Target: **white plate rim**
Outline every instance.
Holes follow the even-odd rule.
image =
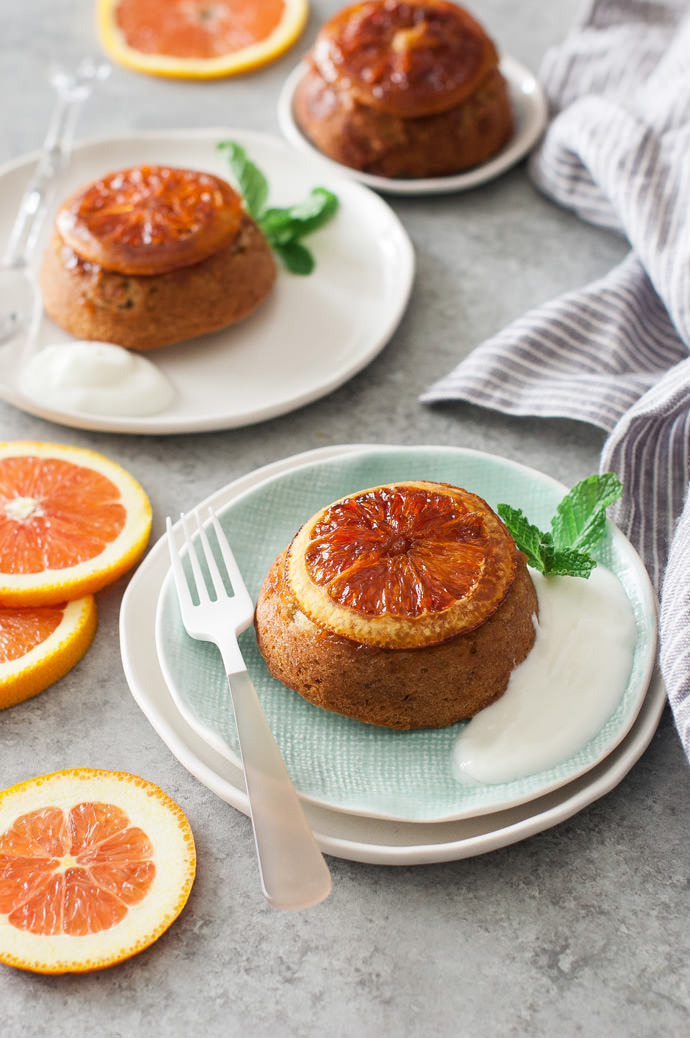
[[[479,805],[467,806],[446,815],[437,815],[432,818],[411,818],[377,809],[356,808],[300,792],[303,801],[329,810],[392,821],[405,822],[415,821],[424,824],[447,822],[506,810],[519,804],[543,796],[568,783],[595,766],[625,738],[643,705],[651,678],[656,654],[656,637],[654,632],[645,671],[640,682],[638,697],[625,723],[618,728],[615,736],[601,751],[598,756],[584,763],[569,775],[552,779],[532,793],[523,793]],[[189,710],[176,690],[177,681],[160,649],[164,601],[175,595],[172,584],[172,575],[169,570],[162,582],[156,606],[155,641],[159,665],[171,695],[186,723],[214,749],[237,767],[242,766],[239,757],[214,729],[208,727]],[[450,456],[466,456],[500,462],[553,485],[563,495],[568,489],[557,480],[524,464],[474,449],[439,446],[380,445],[375,447],[353,449],[350,453],[364,453],[368,450],[381,454],[421,449]],[[612,537],[620,543],[634,565],[641,594],[646,599],[645,614],[656,616],[656,600],[645,568],[636,551],[620,530],[611,524]],[[212,500],[212,505],[221,517],[226,508],[242,499],[247,491],[236,494],[233,482],[217,491]],[[296,472],[305,465],[300,454],[286,460],[286,468],[279,476]],[[255,491],[276,477],[268,477],[258,481],[250,490]]]
[[[390,232],[394,235],[396,267],[395,276],[397,295],[378,334],[370,338],[366,346],[352,352],[347,362],[305,389],[264,407],[234,414],[209,414],[205,412],[184,420],[166,417],[166,412],[133,418],[112,416],[98,416],[49,408],[25,396],[16,385],[9,385],[0,380],[0,398],[29,414],[69,427],[87,430],[142,435],[170,435],[184,433],[214,431],[243,427],[280,416],[328,395],[364,369],[385,347],[395,332],[406,310],[413,287],[416,264],[412,242],[400,219],[378,194],[334,170],[328,173],[328,185],[340,198],[356,189],[355,199],[374,207],[385,219]],[[138,130],[84,139],[74,145],[70,169],[80,156],[94,149],[112,146],[126,147],[137,142],[217,141],[231,136],[251,149],[252,145],[278,148],[305,165],[305,171],[315,178],[322,178],[326,175],[320,164],[312,161],[278,135],[231,127],[197,127],[188,129]],[[27,177],[40,154],[33,151],[0,165],[0,186],[7,175],[26,169]],[[147,354],[147,358],[165,368],[165,354],[154,350]],[[65,334],[56,328],[56,338]]]
[[[662,682],[655,674],[641,711],[629,732],[609,756],[581,777],[543,797],[503,812],[449,823],[423,822],[397,823],[345,814],[304,804],[322,850],[334,856],[370,864],[407,865],[459,860],[510,845],[564,821],[615,788],[644,753],[655,732],[667,701]],[[156,601],[169,564],[166,544],[162,537],[151,549],[131,579],[123,597],[119,626],[123,669],[132,696],[159,736],[189,773],[227,803],[246,814],[250,813],[241,773],[226,759],[220,758],[190,730],[172,703],[172,721],[169,694],[155,653],[150,652]],[[272,462],[232,482],[238,493],[251,489],[256,482],[286,469],[293,458]],[[299,454],[304,463],[375,445],[364,444],[327,446]],[[162,710],[156,700],[156,694],[169,701]],[[201,505],[211,504],[216,494],[211,494]],[[198,750],[189,744],[198,741]]]
[[[523,158],[538,140],[546,125],[548,117],[548,105],[543,88],[533,73],[513,57],[505,54],[500,60],[500,68],[508,83],[511,99],[523,123],[498,154],[471,170],[448,176],[398,180],[360,171],[339,163],[320,152],[303,133],[294,118],[293,99],[296,87],[306,68],[303,60],[294,68],[285,81],[279,96],[277,110],[279,126],[286,139],[301,151],[326,164],[332,170],[348,176],[362,184],[382,193],[412,196],[459,192],[479,186],[501,175]]]

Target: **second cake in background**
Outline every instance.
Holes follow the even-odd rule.
[[[394,178],[420,178],[450,175],[478,165],[497,153],[513,135],[513,118],[506,81],[500,71],[496,47],[479,22],[467,10],[448,0],[367,0],[344,8],[323,26],[307,59],[307,71],[295,90],[294,115],[302,131],[326,156],[359,171]]]

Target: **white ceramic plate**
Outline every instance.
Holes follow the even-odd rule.
[[[52,410],[21,395],[16,383],[17,365],[6,352],[0,360],[0,396],[20,409],[71,427],[137,434],[167,434],[233,428],[275,417],[329,393],[366,366],[391,338],[405,310],[414,277],[414,253],[408,236],[389,206],[374,193],[294,150],[279,138],[227,128],[135,133],[83,143],[75,148],[70,168],[59,185],[58,202],[76,187],[111,170],[141,163],[163,163],[205,169],[230,179],[227,165],[214,147],[222,139],[237,140],[269,178],[270,202],[280,206],[301,200],[312,187],[323,185],[336,192],[341,204],[334,220],[308,239],[317,261],[315,273],[304,278],[281,271],[271,296],[247,321],[218,333],[157,350],[148,355],[172,382],[178,396],[167,410],[147,417],[121,418]],[[6,241],[24,188],[37,156],[31,155],[0,168],[0,241]],[[40,328],[36,348],[70,337],[45,317]],[[51,212],[34,258],[36,268],[51,228]]]
[[[546,125],[548,110],[543,89],[532,73],[513,58],[507,56],[502,58],[500,68],[507,81],[515,122],[515,132],[503,149],[488,161],[466,172],[447,176],[404,180],[389,178],[358,171],[329,159],[318,150],[301,131],[294,118],[293,97],[297,84],[304,74],[305,67],[302,63],[294,69],[287,79],[279,97],[278,112],[279,125],[286,138],[306,155],[317,158],[335,173],[344,174],[380,192],[407,195],[437,194],[461,191],[478,186],[502,174],[524,157],[537,141]]]
[[[493,784],[458,782],[452,768],[454,743],[465,726],[461,723],[444,728],[402,732],[366,725],[310,705],[270,676],[257,647],[253,627],[240,637],[243,655],[291,777],[303,798],[330,809],[403,821],[448,821],[502,810],[533,799],[573,780],[603,759],[622,740],[634,722],[646,695],[656,654],[656,606],[649,579],[635,550],[612,524],[606,540],[598,549],[598,558],[617,575],[631,603],[637,631],[630,678],[616,708],[594,737],[567,760],[519,779]],[[535,470],[483,452],[446,447],[372,447],[304,463],[302,455],[292,459],[292,466],[237,497],[233,484],[218,493],[215,503],[254,601],[276,555],[289,543],[297,529],[317,510],[351,491],[402,479],[433,479],[468,487],[495,507],[500,499],[522,509],[544,529],[567,488]],[[188,637],[181,622],[174,584],[170,574],[163,585],[157,609],[156,644],[160,666],[175,702],[189,724],[217,751],[239,766],[240,759],[236,729],[228,700],[226,678],[216,647]]]
[[[641,756],[656,730],[666,699],[662,682],[655,675],[639,714],[627,735],[601,763],[568,784],[534,800],[506,810],[455,821],[422,824],[390,821],[334,811],[306,802],[305,808],[323,851],[350,860],[389,865],[406,865],[458,860],[509,845],[564,821],[617,786]],[[154,651],[156,605],[169,568],[167,546],[162,538],[151,550],[131,580],[123,600],[120,621],[121,652],[125,674],[134,698],[161,738],[187,770],[221,798],[245,814],[250,813],[240,768],[216,751],[186,722],[171,696]],[[231,484],[235,497],[257,486],[263,480],[293,468],[296,459],[286,458],[247,475]],[[301,455],[302,462],[316,461],[361,449],[356,447],[328,447]],[[202,502],[217,507],[229,500],[225,490]]]

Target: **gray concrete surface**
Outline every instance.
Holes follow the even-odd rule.
[[[304,913],[278,914],[263,901],[258,887],[249,822],[188,774],[149,725],[128,691],[120,659],[117,624],[124,580],[99,595],[100,624],[94,645],[80,664],[52,689],[0,716],[0,788],[54,769],[84,765],[133,771],[159,784],[179,802],[191,821],[198,848],[198,876],[186,909],[170,930],[147,952],[108,971],[83,976],[41,977],[0,967],[0,1033],[6,1038],[183,1036],[188,1034],[275,1036],[484,1036],[678,1038],[690,1033],[689,774],[668,711],[643,758],[613,792],[557,827],[498,852],[453,863],[394,868],[330,859],[335,887],[327,903]],[[420,391],[486,336],[532,305],[602,274],[625,254],[625,244],[610,233],[587,227],[534,192],[521,166],[496,181],[466,194],[390,201],[413,238],[419,270],[408,310],[391,342],[366,370],[325,399],[276,420],[238,430],[186,436],[152,437],[86,433],[59,427],[0,403],[1,438],[51,440],[91,447],[126,465],[145,485],[154,506],[154,539],[161,535],[165,514],[176,514],[235,477],[265,463],[318,445],[352,442],[465,445],[515,458],[570,483],[595,470],[603,434],[584,424],[509,418],[467,406],[424,407],[416,401]],[[340,6],[333,0],[314,0],[306,35],[282,60],[252,75],[207,84],[157,80],[117,68],[79,122],[79,138],[137,129],[227,125],[278,133],[275,105],[281,83],[326,16]],[[0,161],[9,160],[39,146],[51,97],[44,73],[51,59],[71,61],[97,49],[92,0],[24,0],[1,10]],[[486,0],[476,10],[504,49],[536,71],[545,49],[563,37],[576,14],[576,1]]]

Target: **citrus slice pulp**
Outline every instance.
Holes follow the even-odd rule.
[[[57,604],[93,593],[121,576],[136,563],[146,548],[152,521],[151,505],[142,487],[125,469],[96,452],[76,447],[26,441],[0,443],[0,606],[35,606]]]
[[[27,970],[46,973],[83,972],[111,966],[148,947],[171,925],[186,903],[195,876],[196,856],[191,828],[181,809],[157,786],[131,774],[83,768],[57,772],[29,780],[0,793],[0,962]]]
[[[57,605],[19,608],[0,607],[0,709],[14,705],[36,695],[60,678],[78,662],[91,644],[97,625],[97,611],[94,597],[89,595],[74,601]]]
[[[209,173],[154,165],[143,165],[114,172],[79,189],[63,203],[57,215],[56,227],[64,242],[83,260],[126,275],[157,275],[198,263],[231,243],[238,231],[242,216],[242,199],[227,182]]]
[[[303,525],[289,546],[285,573],[290,590],[303,613],[319,627],[363,644],[395,649],[428,646],[477,628],[496,611],[513,584],[517,569],[517,549],[505,526],[483,499],[458,487],[424,481],[409,481],[376,487],[354,493],[324,508]]]
[[[125,66],[144,73],[183,78],[214,78],[248,71],[276,59],[295,41],[304,28],[308,14],[308,0],[98,0],[98,26],[103,47],[111,58]]]

